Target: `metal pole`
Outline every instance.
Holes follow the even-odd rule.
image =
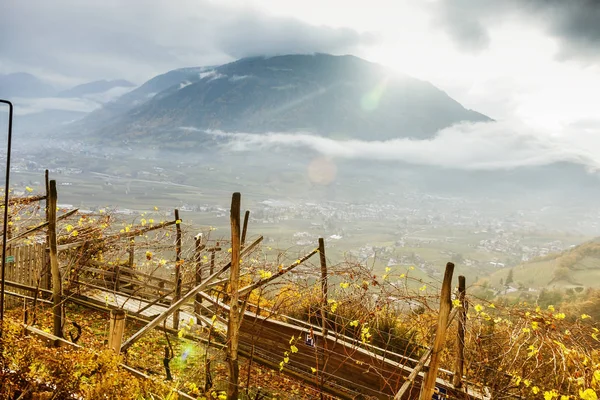
[[[10,171],[11,149],[12,128],[13,114],[13,104],[9,101],[0,99],[0,103],[8,104],[9,110],[8,139],[7,146],[6,173],[5,188],[4,211],[3,230],[2,249],[0,295],[0,324],[3,323],[4,315],[5,280],[6,255],[7,239],[8,218],[9,198],[9,183]],[[0,325],[0,335],[3,333]]]

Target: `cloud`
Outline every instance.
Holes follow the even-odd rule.
[[[251,134],[210,131],[206,133],[228,139],[227,148],[239,151],[271,150],[277,148],[289,148],[310,149],[328,157],[352,159],[399,161],[413,164],[472,170],[510,169],[527,166],[540,166],[560,162],[569,162],[586,166],[591,171],[600,170],[600,121],[585,121],[587,129],[582,129],[580,125],[574,125],[549,133],[515,122],[462,123],[442,130],[431,140],[399,139],[384,141],[338,140],[301,133],[292,134],[286,133]],[[196,128],[181,128],[191,130]]]
[[[560,47],[558,57],[564,59],[599,60],[597,51],[600,41],[600,2],[593,0],[577,0],[573,1],[555,0],[442,0],[429,4],[429,10],[434,16],[435,25],[445,30],[455,41],[460,48],[476,52],[486,49],[490,43],[490,29],[507,22],[518,20],[528,25],[534,24],[556,39]]]
[[[349,51],[373,40],[373,35],[358,34],[355,30],[311,25],[292,18],[269,16],[247,6],[235,6],[207,0],[148,0],[143,2],[116,0],[93,2],[70,0],[57,0],[50,2],[43,0],[4,0],[0,20],[0,70],[28,70],[55,80],[57,75],[76,77],[82,80],[105,78],[125,78],[139,83],[158,73],[188,65],[215,65],[248,55],[309,52],[324,52],[337,53]]]

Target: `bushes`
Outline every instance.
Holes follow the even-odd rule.
[[[18,398],[23,400],[37,398],[69,399],[82,397],[88,399],[113,399],[164,398],[172,391],[160,382],[156,381],[137,379],[119,367],[120,358],[108,350],[96,353],[91,350],[83,348],[49,348],[40,340],[22,335],[20,326],[5,319],[3,336],[0,340],[0,386],[2,390],[0,400]]]

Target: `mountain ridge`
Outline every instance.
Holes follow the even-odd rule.
[[[352,56],[334,56],[323,54],[245,58],[215,67],[189,68],[171,71],[153,78],[104,109],[91,114],[84,122],[90,122],[85,130],[93,136],[128,138],[137,138],[149,135],[162,139],[169,138],[164,133],[180,126],[192,126],[202,129],[214,129],[254,133],[303,131],[327,137],[372,140],[384,140],[401,137],[420,139],[431,139],[439,130],[463,121],[492,121],[489,117],[464,107],[432,84],[394,72],[383,66]],[[157,80],[164,81],[158,88],[163,90],[155,94],[150,89]],[[104,113],[112,116],[95,120],[102,125],[94,127],[94,118]],[[124,112],[115,109],[125,104]],[[140,95],[144,93],[149,98],[145,101]],[[112,113],[107,113],[108,107],[113,107]]]

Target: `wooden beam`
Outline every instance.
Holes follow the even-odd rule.
[[[451,296],[451,291],[452,277],[454,268],[454,264],[449,261],[446,266],[440,297],[440,306],[438,322],[436,334],[432,350],[431,359],[429,369],[424,375],[420,396],[420,400],[431,400],[434,392],[441,354],[444,348],[445,338],[450,311],[452,307]]]
[[[19,239],[27,236],[34,232],[35,232],[44,228],[48,226],[49,222],[47,221],[39,225],[21,233],[18,235],[11,238],[7,240],[7,244],[11,243]],[[58,217],[57,216],[57,221],[59,221],[67,218],[76,213],[79,209],[74,209]],[[0,233],[0,237],[2,236]]]
[[[62,281],[58,262],[57,249],[57,229],[56,224],[57,220],[56,216],[57,208],[57,198],[56,181],[52,180],[48,183],[50,188],[48,205],[48,231],[50,254],[50,261],[52,278],[53,306],[53,331],[55,336],[63,338],[62,328],[63,324]]]
[[[20,197],[14,197],[10,199],[9,200],[9,206],[16,205],[24,205],[39,201],[46,200],[46,196],[44,195],[34,195],[36,196]],[[4,201],[0,201],[0,206],[2,206],[6,203]]]
[[[166,310],[151,321],[145,326],[129,338],[121,347],[121,351],[125,351],[145,334],[152,329],[161,323],[171,314],[177,309],[178,309],[185,303],[194,297],[196,293],[210,286],[210,283],[230,268],[232,262],[230,262],[214,273],[209,276],[205,281],[193,288],[187,293],[177,302],[173,304]],[[262,236],[241,252],[240,257],[250,253],[263,240]]]
[[[319,252],[319,249],[315,249],[300,259],[297,260],[287,268],[281,270],[276,274],[270,276],[270,277],[262,279],[239,290],[239,296],[242,297],[250,293],[251,291],[269,283],[274,280],[289,272],[306,261],[315,254]]]
[[[458,315],[458,323],[456,347],[457,352],[453,380],[453,384],[455,388],[462,388],[462,379],[464,372],[464,356],[466,313],[465,294],[466,296],[466,280],[464,276],[459,276],[458,279],[459,283],[458,288],[458,298],[460,305]]]
[[[230,305],[227,334],[227,359],[229,374],[228,379],[227,400],[238,400],[239,388],[238,390],[239,375],[238,352],[240,320],[242,317],[240,314],[238,301],[239,297],[240,257],[241,238],[240,235],[240,220],[241,194],[235,191],[232,196],[230,215],[231,231],[231,263],[229,287],[230,291]]]

